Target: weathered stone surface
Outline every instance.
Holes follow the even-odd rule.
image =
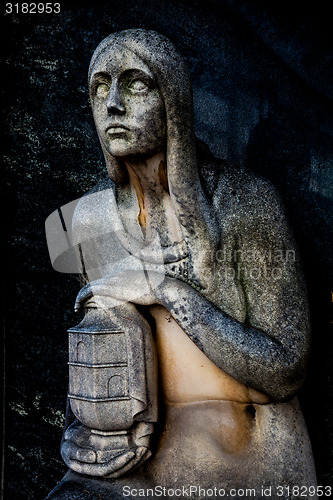
[[[99,44],[91,60],[89,71],[89,91],[96,128],[102,147],[110,180],[109,185],[98,186],[79,201],[73,214],[70,245],[75,246],[81,267],[82,287],[76,300],[76,309],[85,308],[85,319],[70,332],[69,401],[74,422],[65,429],[61,450],[64,461],[76,473],[114,480],[109,489],[118,491],[125,480],[133,488],[189,488],[197,481],[204,490],[215,485],[232,497],[232,489],[252,488],[257,499],[262,498],[261,488],[300,485],[316,487],[316,475],[307,431],[296,397],[305,377],[310,347],[310,323],[305,285],[296,245],[277,192],[268,182],[248,171],[217,160],[195,140],[190,76],[185,63],[169,40],[155,31],[132,29],[110,35]],[[164,257],[156,264],[156,247],[166,250],[177,246],[186,250],[177,260],[186,262],[187,273],[169,275],[169,261]],[[156,342],[160,381],[159,401],[163,404],[161,434],[155,433],[156,450],[151,457],[149,438],[157,418],[157,373],[155,369],[153,335]],[[126,343],[121,364],[115,372],[123,387],[116,397],[109,393],[118,344],[111,339],[121,332]],[[132,436],[133,446],[120,440],[119,432]]]
[[[308,13],[306,5],[294,18],[278,6],[251,7],[245,2],[218,2],[212,7],[206,2],[189,5],[183,2],[172,4],[128,1],[125,5],[102,6],[77,4],[63,10],[61,16],[7,16],[4,20],[6,43],[5,157],[6,173],[6,217],[9,239],[6,298],[7,322],[7,363],[6,486],[9,497],[20,499],[35,498],[45,495],[62,476],[65,470],[58,451],[64,415],[64,402],[67,391],[67,328],[78,321],[68,308],[79,286],[75,278],[54,273],[50,268],[43,229],[44,221],[54,209],[80,196],[97,182],[104,170],[90,114],[86,86],[86,69],[95,46],[105,35],[129,26],[145,26],[161,31],[174,40],[188,59],[194,81],[197,134],[208,143],[216,155],[247,164],[277,185],[287,207],[297,238],[308,282],[314,337],[310,372],[301,400],[311,436],[320,484],[332,483],[331,441],[332,433],[330,338],[331,236],[330,166],[332,115],[329,99],[330,35],[329,17],[321,8]],[[75,60],[75,72],[69,70]]]

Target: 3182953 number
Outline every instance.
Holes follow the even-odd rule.
[[[283,497],[292,495],[292,497],[303,497],[307,498],[316,497],[331,497],[332,493],[332,488],[329,486],[306,486],[278,486],[276,491],[277,497]]]
[[[61,9],[60,3],[54,3],[49,2],[45,3],[21,3],[23,4],[15,3],[16,4],[10,3],[6,3],[6,14],[16,13],[17,14],[21,13],[24,14],[42,14],[44,13],[49,14],[53,13],[57,14],[60,13],[60,7]]]

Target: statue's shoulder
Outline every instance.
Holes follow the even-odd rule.
[[[116,211],[115,190],[115,186],[109,177],[105,177],[91,189],[82,196],[78,201],[73,215],[72,224],[73,233],[78,237],[94,232],[102,230],[109,219],[110,221],[110,216],[115,209]]]
[[[206,144],[197,138],[196,145],[199,173],[201,180],[202,186],[209,198],[219,201],[227,201],[236,198],[238,204],[248,206],[248,204],[252,205],[279,204],[281,203],[280,197],[275,187],[266,179],[258,175],[244,166],[233,164],[224,159],[215,157]],[[259,201],[256,197],[260,196]]]
[[[217,158],[211,159],[204,163],[200,168],[204,188],[217,211],[224,215],[228,213],[231,215],[237,213],[245,220],[262,218],[269,219],[276,219],[277,216],[281,217],[284,213],[284,207],[280,196],[277,190],[269,180],[244,167],[236,166]]]

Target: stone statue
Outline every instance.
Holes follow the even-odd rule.
[[[186,65],[169,40],[156,32],[134,29],[109,35],[96,49],[89,68],[89,87],[94,119],[106,162],[108,177],[78,201],[73,215],[72,242],[78,257],[82,282],[75,307],[84,311],[84,318],[78,326],[70,329],[70,379],[68,412],[61,450],[63,459],[71,470],[48,498],[87,498],[78,494],[84,490],[103,498],[123,498],[124,493],[160,486],[168,488],[166,498],[179,497],[175,489],[192,487],[192,498],[201,497],[199,489],[217,487],[216,497],[228,497],[234,489],[254,488],[256,498],[264,498],[264,488],[317,486],[310,442],[296,395],[304,380],[310,345],[309,319],[305,288],[295,243],[277,192],[267,181],[214,157],[203,143],[195,138],[190,78]],[[294,498],[286,488],[280,498]]]

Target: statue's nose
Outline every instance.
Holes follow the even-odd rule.
[[[121,93],[121,89],[119,87],[116,82],[112,84],[110,90],[107,102],[107,109],[109,114],[124,114],[125,112],[125,108],[123,102]]]

